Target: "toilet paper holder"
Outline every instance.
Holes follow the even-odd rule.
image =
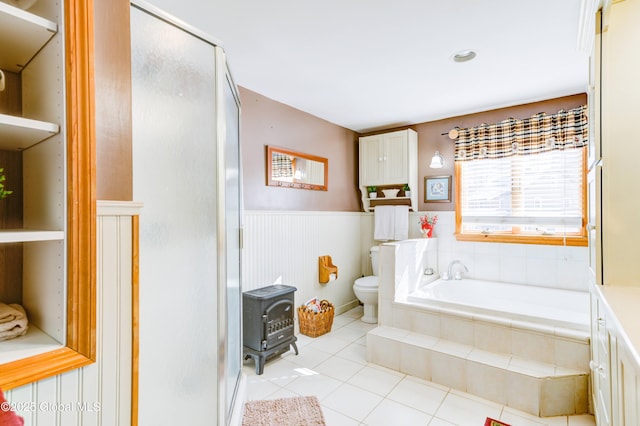
[[[338,276],[338,268],[332,262],[331,256],[325,255],[327,256],[319,256],[319,283],[327,283],[330,281],[336,280]]]

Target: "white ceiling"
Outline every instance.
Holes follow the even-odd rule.
[[[214,0],[213,13],[207,17],[207,27],[215,29],[213,35],[223,43],[237,84],[263,95],[357,132],[362,132],[427,121],[573,94],[585,92],[588,78],[588,55],[578,50],[577,45],[581,0],[272,0]],[[467,63],[456,63],[451,60],[453,53],[467,49],[477,50],[477,58]]]

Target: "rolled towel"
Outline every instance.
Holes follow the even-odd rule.
[[[18,304],[8,304],[0,303],[0,341],[11,339],[26,334],[28,327],[28,321],[26,313],[23,307]]]

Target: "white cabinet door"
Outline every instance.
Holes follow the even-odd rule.
[[[375,135],[360,138],[359,145],[360,182],[360,184],[364,186],[379,185],[384,184],[383,167],[384,156],[383,147],[383,135]]]
[[[385,134],[369,136],[360,138],[359,154],[360,158],[360,184],[365,186],[376,185],[399,184],[407,183],[409,181],[408,172],[409,148],[408,135],[407,131],[399,131]]]
[[[407,130],[385,134],[383,140],[383,167],[384,183],[389,184],[398,184],[409,182],[408,173],[408,158],[409,152],[408,137]]]
[[[617,404],[618,424],[627,426],[640,424],[640,404],[639,377],[640,373],[637,366],[629,352],[628,347],[624,344],[619,344],[617,355],[617,395],[618,393]]]
[[[607,328],[607,320],[604,307],[596,295],[592,293],[591,298],[591,324],[592,360],[591,362],[594,409],[598,426],[611,426],[612,414],[610,359],[610,334]]]

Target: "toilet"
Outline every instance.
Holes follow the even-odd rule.
[[[379,246],[373,246],[370,250],[371,263],[373,270],[373,276],[368,276],[357,279],[353,285],[353,289],[356,296],[364,305],[364,314],[361,320],[366,323],[371,323],[373,324],[378,322],[378,260]]]

